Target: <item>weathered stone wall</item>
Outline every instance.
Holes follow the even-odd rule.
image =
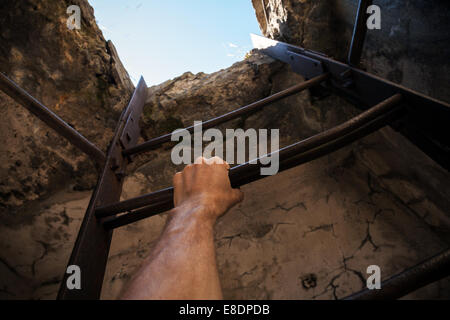
[[[367,265],[376,264],[381,267],[383,279],[447,247],[450,242],[448,235],[450,221],[448,216],[450,176],[401,136],[388,127],[339,151],[320,159],[243,187],[245,197],[244,202],[220,219],[216,227],[216,243],[218,263],[225,299],[328,299],[341,298],[362,288],[365,284]],[[166,83],[150,88],[142,126],[149,138],[178,127],[191,125],[193,121],[213,117],[302,81],[301,77],[293,73],[286,67],[255,52],[250,58],[229,68],[210,75],[189,73]],[[353,107],[337,97],[318,98],[303,92],[246,117],[226,124],[226,128],[280,128],[281,147],[339,124],[357,113]],[[150,218],[115,231],[104,285],[103,298],[115,298],[154,245],[163,227],[166,215]],[[136,160],[135,169],[125,181],[123,198],[128,198],[169,186],[173,175],[177,169],[170,161],[170,147],[166,146]],[[448,279],[411,294],[410,298],[441,298],[449,296]]]

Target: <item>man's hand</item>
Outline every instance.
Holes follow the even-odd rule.
[[[220,216],[236,204],[242,201],[243,197],[243,193],[238,189],[232,189],[228,175],[229,165],[219,157],[215,157],[208,159],[200,157],[194,163],[185,167],[183,171],[175,174],[173,179],[174,191],[174,204],[175,208],[182,207],[196,209],[195,211],[202,217],[213,222]]]
[[[222,295],[215,257],[214,236],[214,223],[216,219],[234,205],[244,199],[241,190],[231,188],[228,175],[229,165],[220,158],[205,159],[201,157],[192,165],[186,166],[182,172],[177,173],[174,177],[174,203],[175,207],[170,213],[163,233],[147,259],[122,296],[123,299],[221,299]]]

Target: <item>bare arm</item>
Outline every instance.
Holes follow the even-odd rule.
[[[211,159],[198,158],[195,164],[186,166],[182,173],[178,172],[174,177],[174,208],[169,214],[168,221],[159,241],[123,295],[122,299],[221,299],[222,295],[216,262],[213,238],[213,229],[216,219],[234,205],[243,199],[243,195],[240,190],[231,188],[228,173],[229,166],[219,158],[215,157]]]

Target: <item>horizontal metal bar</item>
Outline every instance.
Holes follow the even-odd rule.
[[[169,210],[173,209],[174,206],[172,196],[168,199],[155,203],[145,207],[108,220],[103,223],[104,227],[108,230],[113,229],[133,223],[146,218],[160,214]],[[173,188],[171,188],[171,192],[173,193]]]
[[[450,248],[400,273],[393,276],[386,280],[381,282],[381,289],[375,289],[371,290],[367,289],[361,291],[344,298],[344,300],[388,300],[401,298],[407,294],[450,275]]]
[[[227,113],[218,117],[202,122],[202,128],[205,129],[213,127],[225,122],[231,120],[259,109],[272,103],[318,84],[328,78],[328,74],[323,74],[316,77],[298,84],[260,100]],[[158,146],[163,143],[171,141],[171,133],[168,133],[156,138],[151,139],[137,146],[124,150],[124,155],[132,155],[150,150]],[[194,131],[195,126],[191,126],[184,129],[190,132]]]
[[[400,111],[394,107],[401,101],[401,95],[394,95],[394,96],[340,125],[331,129],[299,142],[279,150],[273,152],[268,156],[272,156],[275,153],[279,153],[280,165],[279,172],[300,164],[317,158],[340,148],[380,128],[393,119]],[[149,202],[147,207],[126,214],[105,222],[105,228],[115,228],[162,212],[171,209],[173,192],[173,187],[159,191],[156,197],[155,193],[144,196],[148,199],[154,199],[153,203]],[[247,163],[230,168],[229,174],[232,186],[239,187],[250,182],[266,177],[267,176],[261,176],[259,171],[262,165]],[[137,208],[136,203],[144,197],[137,198],[128,200],[128,212],[133,208]]]
[[[61,135],[78,148],[89,156],[101,166],[103,166],[106,158],[104,152],[102,151],[96,146],[54,113],[20,87],[14,82],[2,73],[0,71],[0,89],[13,99],[22,105],[59,134]]]

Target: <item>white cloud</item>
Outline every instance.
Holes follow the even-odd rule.
[[[229,45],[229,47],[233,48],[237,48],[238,46],[238,45],[231,43],[227,44]]]
[[[236,55],[228,53],[227,56],[230,57],[234,57]]]

